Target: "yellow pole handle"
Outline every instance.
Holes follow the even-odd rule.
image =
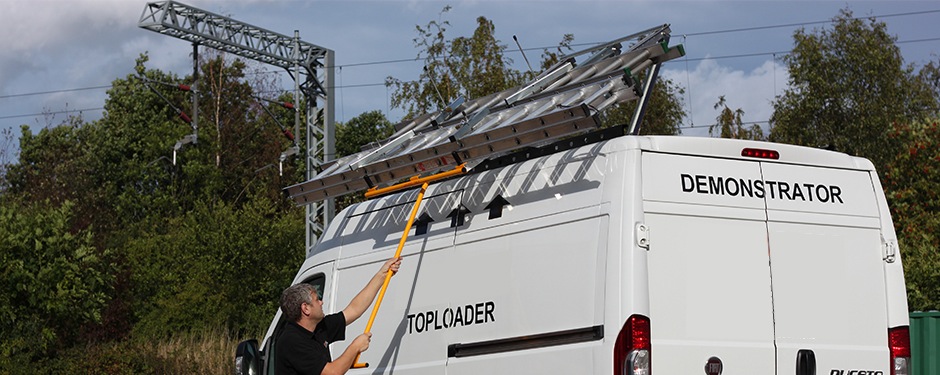
[[[401,254],[404,245],[408,237],[410,230],[417,215],[420,204],[429,185],[429,182],[424,182],[419,192],[404,231],[397,248],[394,258],[398,258]],[[378,295],[373,309],[365,329],[363,333],[369,333],[373,325],[374,321],[383,299],[393,273],[390,268],[386,273],[384,281]],[[363,368],[368,367],[368,363],[360,363],[359,360],[361,353],[359,353],[354,361],[352,368]]]

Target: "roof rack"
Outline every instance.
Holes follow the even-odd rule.
[[[661,64],[684,55],[682,45],[669,47],[670,27],[666,24],[564,56],[559,62],[525,85],[472,100],[458,99],[446,108],[397,125],[397,132],[387,139],[365,146],[363,151],[343,157],[323,166],[322,171],[309,180],[286,188],[288,195],[298,204],[311,203],[357,191],[394,185],[401,181],[433,175],[458,167],[469,172],[481,162],[502,156],[524,148],[541,146],[562,138],[594,130],[600,125],[598,113],[613,104],[642,99],[630,130],[635,134],[639,120]],[[646,84],[637,84],[634,74],[648,69]],[[624,50],[622,43],[633,42]]]

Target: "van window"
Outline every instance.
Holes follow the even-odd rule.
[[[322,274],[318,274],[303,282],[313,286],[316,290],[319,298],[323,299],[324,295],[325,283],[325,276]]]

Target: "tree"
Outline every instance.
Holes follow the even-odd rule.
[[[3,276],[0,292],[0,373],[9,364],[4,362],[12,358],[31,359],[40,358],[76,341],[84,325],[101,320],[101,311],[107,301],[112,271],[111,265],[99,256],[92,245],[91,233],[87,231],[73,232],[71,221],[75,220],[74,205],[69,200],[58,204],[23,204],[3,196],[0,200],[0,272]]]
[[[494,37],[495,24],[484,17],[478,17],[477,27],[472,37],[458,37],[448,41],[446,33],[449,23],[445,21],[431,21],[425,26],[416,26],[419,35],[413,40],[428,63],[417,81],[405,82],[388,76],[385,84],[396,89],[392,97],[392,105],[407,110],[406,118],[410,118],[442,108],[460,96],[475,99],[518,86],[536,77],[538,73],[531,71],[521,72],[511,67],[512,60],[504,56],[507,47]],[[684,89],[667,79],[660,78],[653,92],[641,130],[641,134],[678,134],[681,122],[685,115],[680,99]],[[637,101],[611,106],[601,113],[602,126],[628,124],[632,118]],[[565,34],[554,51],[545,49],[542,54],[541,69],[548,69],[560,60],[565,51],[569,51],[574,38],[573,34]],[[451,7],[444,7],[442,14],[446,13]],[[642,74],[638,79],[643,82]]]
[[[722,109],[716,119],[717,123],[709,127],[709,135],[714,136],[716,132],[721,138],[763,140],[763,133],[759,125],[755,124],[749,127],[745,126],[743,120],[744,111],[739,108],[733,111],[727,106],[725,96],[722,95],[714,106],[714,109]]]
[[[681,133],[680,126],[686,114],[683,108],[681,98],[685,90],[669,79],[659,77],[655,85],[644,116],[639,125],[641,135],[675,135]],[[630,102],[618,104],[610,107],[601,113],[602,126],[629,124],[640,101],[636,100]],[[642,74],[637,82],[645,82]]]
[[[503,56],[507,47],[494,37],[495,24],[484,17],[478,17],[477,27],[472,37],[458,37],[448,41],[446,34],[449,25],[449,21],[431,21],[425,26],[415,26],[419,36],[413,40],[416,47],[420,48],[427,63],[418,80],[405,82],[393,77],[386,78],[386,85],[395,88],[391,101],[393,107],[406,109],[406,118],[413,118],[421,114],[435,111],[446,106],[462,95],[468,99],[478,98],[522,84],[526,75],[510,67],[512,60]],[[441,15],[451,10],[449,5],[442,10]]]
[[[290,145],[270,116],[263,114],[253,96],[254,89],[244,81],[244,64],[228,61],[220,56],[202,62],[199,140],[179,150],[176,166],[171,161],[173,143],[192,132],[191,125],[179,118],[177,108],[190,113],[190,94],[174,87],[191,79],[144,68],[148,56],[140,56],[135,74],[114,80],[105,104],[105,117],[89,124],[72,117],[67,123],[32,134],[27,127],[22,131],[20,159],[7,173],[9,185],[3,197],[24,206],[40,204],[54,209],[68,205],[71,215],[66,232],[90,235],[91,255],[114,266],[99,330],[86,330],[97,341],[125,337],[134,324],[157,324],[143,320],[158,295],[165,307],[188,306],[184,299],[197,294],[169,293],[179,287],[172,283],[143,285],[148,274],[168,270],[205,269],[203,262],[215,262],[216,267],[233,264],[226,259],[252,259],[252,270],[231,266],[227,272],[203,272],[203,285],[259,285],[259,289],[241,295],[248,300],[239,305],[230,289],[210,290],[204,295],[222,303],[218,310],[239,312],[229,323],[232,329],[244,329],[251,324],[260,324],[257,310],[245,316],[229,305],[267,306],[278,297],[265,279],[281,277],[277,282],[288,283],[291,274],[274,270],[259,258],[274,254],[280,259],[288,259],[287,252],[303,257],[302,230],[300,211],[281,194],[282,187],[295,181],[295,164],[288,165],[283,178],[277,172],[278,154]],[[173,263],[165,266],[145,256],[148,249],[163,250],[140,245],[142,239],[160,239],[168,243],[202,234],[218,233],[222,228],[202,227],[194,234],[177,225],[199,208],[202,215],[189,221],[232,226],[228,221],[210,221],[213,215],[238,218],[249,226],[225,232],[229,243],[217,240],[210,249],[196,239],[189,243],[198,245],[181,250]],[[275,107],[273,116],[293,118],[293,113]],[[276,264],[294,271],[295,263]],[[296,220],[294,228],[282,222]],[[231,303],[218,295],[232,296]],[[1,248],[0,258],[9,252]]]
[[[940,60],[934,60],[925,65],[918,73],[919,82],[925,85],[933,93],[934,97],[937,101],[940,101]],[[931,109],[935,112],[939,109],[935,107]]]
[[[15,138],[13,134],[12,128],[5,128],[0,131],[0,148],[0,196],[4,193],[9,185],[7,178],[7,171],[12,161],[13,147]]]
[[[246,64],[217,55],[200,62],[199,143],[186,145],[178,152],[176,166],[168,158],[175,142],[192,131],[187,123],[178,120],[170,105],[177,105],[191,114],[189,93],[184,95],[151,84],[172,102],[167,104],[141,82],[140,75],[155,81],[178,83],[192,78],[161,77],[162,72],[140,68],[138,75],[116,81],[106,104],[107,116],[92,126],[101,134],[96,145],[99,154],[108,156],[97,161],[102,170],[124,171],[111,178],[119,184],[109,193],[116,197],[116,216],[124,219],[119,227],[112,227],[110,242],[120,262],[120,298],[127,306],[125,321],[133,322],[133,332],[144,337],[162,337],[178,329],[218,325],[237,330],[255,329],[271,309],[271,304],[285,285],[303,254],[302,220],[298,210],[281,194],[281,188],[296,181],[296,164],[289,164],[282,178],[277,172],[278,154],[291,145],[254,97],[254,88],[245,81]],[[270,110],[281,122],[294,114],[279,107]],[[272,257],[286,262],[264,262]]]
[[[904,264],[909,306],[913,310],[940,310],[940,254],[937,250],[940,246],[940,195],[936,188],[940,183],[940,128],[936,119],[928,121],[919,121],[908,124],[895,123],[887,135],[902,146],[902,150],[882,171],[882,181],[896,227]]]
[[[894,37],[888,35],[885,24],[874,19],[853,19],[851,11],[843,10],[834,20],[833,29],[819,30],[810,34],[801,29],[794,34],[795,49],[786,59],[790,76],[790,88],[774,103],[775,111],[771,119],[770,139],[774,141],[828,148],[871,159],[882,176],[897,230],[904,263],[910,308],[915,309],[937,309],[940,305],[938,273],[940,258],[937,254],[938,238],[934,235],[940,228],[940,219],[936,214],[938,206],[934,187],[939,181],[936,170],[938,139],[935,120],[923,120],[937,115],[937,65],[930,63],[915,77],[912,67],[904,65]]]
[[[8,176],[11,194],[20,194],[24,201],[33,203],[46,202],[61,204],[68,200],[77,200],[81,191],[88,186],[87,176],[89,171],[83,164],[85,151],[83,147],[87,145],[87,134],[81,132],[81,122],[68,122],[55,127],[44,128],[35,136],[26,125],[22,126],[20,163],[11,166]]]
[[[104,118],[92,123],[85,123],[79,118],[71,118],[59,126],[45,128],[35,135],[24,126],[20,140],[20,156],[17,164],[11,166],[8,174],[10,186],[4,197],[23,206],[41,205],[53,209],[62,207],[68,202],[73,219],[67,221],[67,233],[90,233],[92,255],[113,266],[108,291],[108,305],[100,312],[102,325],[90,321],[86,339],[99,340],[125,336],[132,322],[126,307],[129,287],[126,275],[132,271],[126,267],[122,243],[145,218],[174,216],[185,204],[176,193],[178,180],[168,158],[171,144],[188,130],[171,107],[143,84],[140,75],[156,82],[180,82],[177,77],[157,71],[147,71],[141,67],[147,56],[138,59],[138,74],[114,81],[110,90]],[[163,96],[177,103],[183,99],[184,93],[164,90]],[[156,91],[165,89],[162,85],[156,84]]]
[[[391,123],[381,111],[376,110],[363,113],[351,119],[345,123],[337,123],[335,126],[337,158],[356,153],[361,151],[361,146],[365,145],[369,143],[385,139],[393,134],[394,127]]]
[[[770,141],[829,148],[872,159],[876,166],[882,166],[895,155],[898,145],[886,136],[893,121],[910,122],[925,115],[925,109],[936,108],[936,100],[922,85],[915,82],[911,67],[905,67],[894,36],[889,35],[885,24],[872,18],[866,21],[853,18],[851,10],[844,9],[833,20],[833,27],[809,33],[802,29],[794,33],[795,48],[785,59],[789,73],[789,87],[775,103],[771,123]]]
[[[263,195],[251,198],[238,205],[226,202],[198,202],[193,209],[162,224],[161,230],[133,238],[126,244],[129,261],[134,271],[131,275],[133,288],[134,333],[142,337],[166,337],[176,333],[204,329],[223,328],[244,332],[255,332],[269,322],[272,313],[276,311],[279,293],[289,285],[298,266],[303,260],[303,209],[293,209],[285,212],[280,210],[277,203],[266,199]]]
[[[376,110],[361,114],[351,119],[346,123],[336,123],[336,146],[337,158],[360,152],[362,146],[377,141],[384,140],[393,134],[395,128],[381,111]],[[335,199],[335,208],[337,212],[351,205],[365,200],[364,196],[358,193],[352,193]]]

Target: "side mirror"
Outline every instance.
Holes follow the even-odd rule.
[[[261,364],[262,360],[258,348],[258,342],[254,339],[250,339],[242,342],[238,344],[235,355],[235,375],[261,375]]]

